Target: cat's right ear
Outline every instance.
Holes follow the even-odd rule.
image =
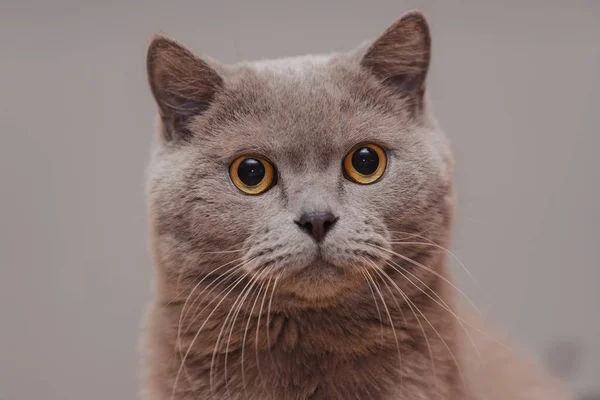
[[[369,70],[376,76],[395,94],[408,100],[418,110],[422,108],[425,89],[425,81],[430,62],[431,42],[429,27],[425,17],[420,11],[409,11],[404,14],[376,40],[368,49],[360,64]]]
[[[192,118],[205,112],[210,106],[216,94],[223,87],[223,79],[212,67],[174,40],[161,36],[157,36],[152,40],[147,52],[147,71],[150,87],[159,109],[164,128],[164,135],[167,140],[188,140],[192,134],[188,127],[189,123]]]

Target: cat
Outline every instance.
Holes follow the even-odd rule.
[[[426,79],[431,57],[431,38],[427,20],[419,11],[406,12],[376,40],[345,53],[223,65],[208,58],[200,58],[175,41],[162,36],[154,38],[147,52],[148,81],[160,115],[160,128],[153,147],[147,187],[156,288],[145,331],[145,367],[144,398],[151,400],[231,399],[434,399],[563,399],[562,389],[535,365],[522,360],[488,335],[480,322],[462,311],[446,266],[455,201],[452,152],[428,105]]]

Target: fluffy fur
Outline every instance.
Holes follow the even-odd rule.
[[[430,56],[430,36],[426,21],[419,12],[406,13],[377,40],[350,53],[226,65],[199,58],[169,38],[157,37],[148,50],[149,82],[162,118],[149,172],[148,195],[156,289],[146,332],[146,367],[145,398],[153,400],[224,399],[486,399],[497,398],[550,399],[550,395],[519,395],[535,385],[540,390],[547,385],[544,380],[527,380],[527,366],[523,386],[518,389],[499,379],[510,366],[492,364],[502,348],[494,342],[474,338],[480,331],[457,313],[446,263],[454,204],[451,151],[426,104],[425,85]],[[270,160],[277,169],[278,183],[260,196],[245,195],[232,184],[227,171],[232,161],[242,154],[257,154]],[[372,185],[359,185],[345,178],[341,161],[354,145],[373,142],[387,150],[388,162],[384,177]],[[331,212],[339,219],[321,243],[317,243],[294,223],[305,212]],[[469,355],[475,345],[488,360]],[[494,365],[487,371],[478,365]]]

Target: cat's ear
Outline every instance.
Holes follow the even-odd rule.
[[[367,50],[361,61],[361,65],[370,71],[397,95],[411,99],[417,107],[421,107],[425,90],[425,81],[430,61],[431,47],[431,41],[429,27],[424,15],[417,11],[409,11],[403,15],[376,40]]]
[[[150,87],[159,109],[164,126],[165,138],[169,140],[189,139],[191,135],[188,125],[192,117],[202,114],[209,108],[214,99],[215,95],[223,85],[223,80],[217,71],[180,44],[169,38],[158,36],[153,39],[147,51],[147,70]]]

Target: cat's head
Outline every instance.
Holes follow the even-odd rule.
[[[444,137],[429,112],[425,97],[425,81],[430,59],[430,36],[427,22],[419,12],[406,13],[373,43],[347,53],[225,65],[197,56],[168,38],[156,37],[148,50],[148,70],[150,85],[160,111],[161,127],[150,166],[148,191],[156,261],[166,277],[199,279],[212,271],[215,276],[245,277],[262,281],[278,281],[278,290],[297,299],[297,304],[327,302],[365,286],[365,280],[402,265],[425,280],[428,275],[401,257],[416,259],[423,248],[409,243],[446,242],[452,211],[451,156]]]

